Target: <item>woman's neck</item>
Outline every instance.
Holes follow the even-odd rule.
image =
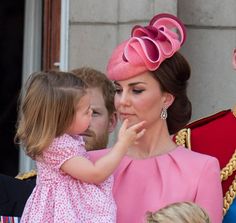
[[[177,145],[173,142],[167,128],[166,123],[162,122],[162,124],[149,126],[146,131],[144,136],[139,140],[137,144],[130,148],[130,149],[127,154],[128,156],[133,157],[138,159],[142,159],[155,156],[161,155],[169,152],[176,148]]]

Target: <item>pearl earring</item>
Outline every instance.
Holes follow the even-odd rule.
[[[160,115],[160,116],[162,120],[166,120],[168,115],[167,112],[167,108],[165,107],[163,107],[161,112]]]

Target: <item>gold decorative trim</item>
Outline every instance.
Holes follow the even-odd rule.
[[[226,193],[224,197],[223,204],[223,214],[225,215],[229,209],[232,203],[236,196],[236,175],[230,187],[229,186],[229,190]]]
[[[182,130],[178,131],[175,137],[175,143],[180,146],[180,145],[185,147],[189,149],[191,149],[190,144],[191,146],[190,139],[190,129],[188,128],[183,128],[185,129],[180,129]]]
[[[235,118],[236,118],[236,104],[232,110],[232,112]]]
[[[22,180],[23,180],[36,176],[37,174],[36,170],[33,170],[23,173],[18,174],[15,178]]]
[[[180,145],[182,146],[186,146],[186,141],[187,129],[180,129],[182,130],[178,131],[175,137],[175,143],[180,146]]]
[[[230,206],[233,202],[236,196],[236,175],[232,183],[229,188],[229,189],[226,193],[224,197],[223,208],[223,214],[225,215],[230,207]],[[223,169],[222,167],[221,174],[221,181],[224,181],[228,179],[228,177],[232,175],[236,169],[236,149],[231,158],[227,164]]]
[[[236,149],[228,163],[227,164],[223,169],[222,167],[221,174],[221,180],[223,181],[227,180],[229,176],[231,176],[236,169]]]
[[[191,129],[189,128],[187,128],[187,133],[186,144],[187,148],[191,150]]]

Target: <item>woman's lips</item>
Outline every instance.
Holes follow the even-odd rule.
[[[133,116],[133,114],[127,113],[120,113],[120,116],[125,119],[126,118],[131,118],[129,117]]]

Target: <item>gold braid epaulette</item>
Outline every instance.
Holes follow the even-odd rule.
[[[223,208],[223,214],[225,215],[230,207],[230,206],[233,202],[236,196],[236,175],[229,189],[226,193],[224,197]],[[236,169],[236,149],[235,151],[227,165],[221,170],[221,180],[223,181],[227,180],[229,176],[231,176]]]
[[[233,202],[234,198],[235,200],[236,194],[236,175],[230,187],[229,186],[229,190],[226,193],[224,197],[223,206],[223,214],[225,215]]]
[[[37,174],[36,170],[33,170],[23,173],[18,174],[15,178],[22,180],[28,179],[37,175]]]
[[[221,171],[221,180],[223,181],[227,180],[229,176],[231,176],[236,169],[236,151],[235,151],[228,163]]]
[[[190,136],[190,129],[188,128],[183,128],[185,129],[181,129],[180,132],[179,130],[175,137],[175,143],[178,145],[180,145],[185,147],[189,149],[191,149]]]

